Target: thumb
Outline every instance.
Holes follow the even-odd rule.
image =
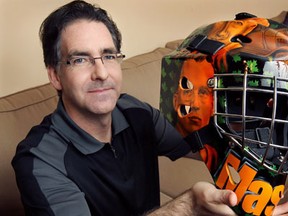
[[[237,197],[235,193],[233,191],[229,190],[217,189],[213,184],[205,182],[199,182],[194,185],[193,189],[194,195],[194,203],[197,207],[198,212],[204,212],[200,214],[203,215],[210,215],[214,214],[219,215],[236,215],[234,211],[229,207],[234,207],[237,203]]]
[[[195,194],[198,194],[198,198],[200,197],[209,202],[217,204],[223,204],[231,206],[231,207],[236,205],[237,203],[237,196],[233,191],[225,189],[217,189],[213,184],[206,182],[198,182],[194,185],[193,189]]]
[[[236,205],[237,203],[237,196],[233,191],[226,189],[217,189],[214,185],[213,187],[211,183],[210,188],[211,193],[211,197],[215,202],[215,203],[228,205],[228,206],[232,207]]]
[[[235,206],[237,203],[237,196],[233,191],[229,190],[220,190],[220,194],[218,195],[220,195],[219,200],[221,200],[221,202],[231,207]]]

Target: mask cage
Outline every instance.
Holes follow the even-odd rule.
[[[234,74],[215,74],[214,87],[214,121],[221,134],[229,138],[231,147],[239,146],[243,152],[250,157],[260,166],[264,167],[273,173],[284,174],[288,174],[288,166],[286,162],[288,157],[288,149],[287,145],[288,133],[288,102],[288,79],[275,76],[268,76],[257,74],[249,74],[247,69],[244,73]],[[255,83],[267,83],[264,85],[253,86]],[[287,85],[287,89],[282,87]]]

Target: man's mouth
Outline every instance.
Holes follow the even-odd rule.
[[[96,89],[91,89],[87,92],[92,93],[99,93],[107,91],[111,89],[112,88],[94,88]]]
[[[189,121],[195,124],[201,121],[201,119],[199,117],[195,116],[190,116],[192,117],[188,117]]]
[[[89,86],[85,86],[87,87],[86,89],[88,93],[100,93],[108,91],[114,88],[114,84],[110,82],[102,83],[104,82],[95,82],[91,83]]]

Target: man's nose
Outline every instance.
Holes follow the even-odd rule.
[[[198,97],[197,92],[193,90],[191,93],[190,98],[190,105],[192,109],[196,109],[195,108],[199,109],[199,103],[200,105],[199,96]]]
[[[109,74],[109,73],[102,60],[101,59],[97,59],[96,58],[95,63],[92,67],[93,67],[93,73],[91,75],[91,79],[94,80],[98,79],[102,80],[106,80],[108,78]]]

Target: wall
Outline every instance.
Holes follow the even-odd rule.
[[[287,9],[287,0],[243,0],[239,1],[225,0],[144,0],[89,0],[89,2],[98,4],[110,13],[121,31],[123,36],[123,51],[128,57],[149,51],[159,46],[163,46],[167,41],[184,38],[196,28],[202,25],[221,20],[233,19],[236,13],[244,11],[255,14],[260,17],[273,17],[278,15],[282,11]],[[41,23],[46,16],[55,9],[65,3],[70,2],[67,0],[0,0],[0,97],[30,87],[48,82],[42,58],[42,54],[40,42],[38,36],[38,30]]]

